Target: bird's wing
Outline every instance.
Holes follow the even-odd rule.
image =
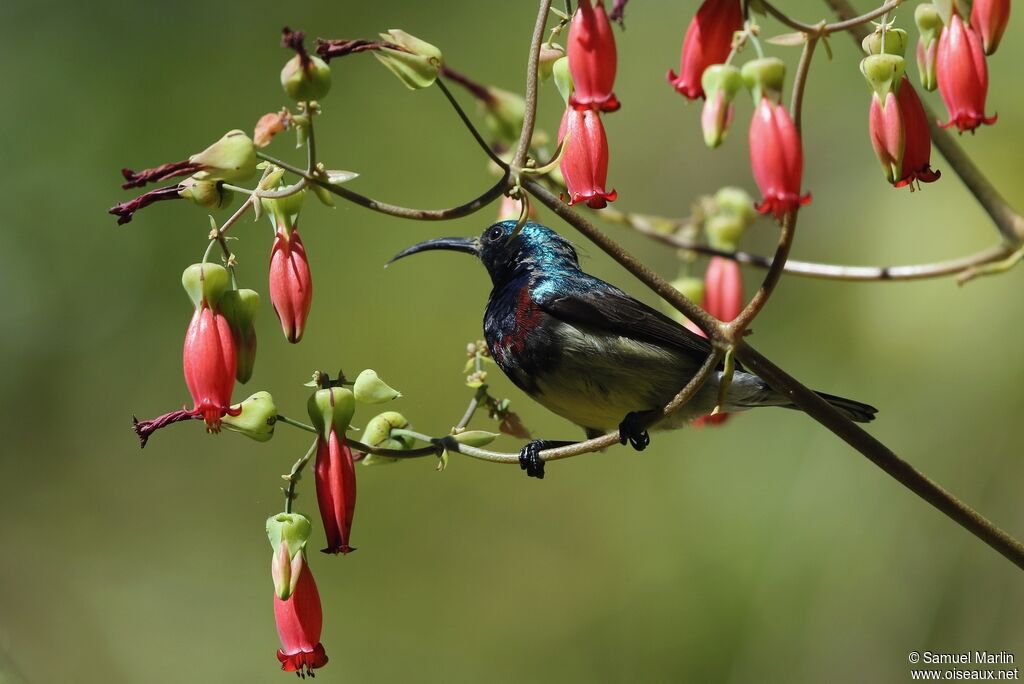
[[[571,292],[557,292],[540,299],[540,307],[549,314],[567,323],[581,325],[653,344],[703,356],[710,354],[712,349],[707,340],[678,324],[666,316],[623,292],[595,278],[594,287],[576,288]]]

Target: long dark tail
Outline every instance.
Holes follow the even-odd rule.
[[[873,421],[877,413],[877,409],[870,405],[849,399],[832,395],[822,392],[815,392],[822,398],[852,421],[860,423],[867,423]],[[796,405],[788,405],[784,407],[800,410]]]

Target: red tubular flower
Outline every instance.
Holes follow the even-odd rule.
[[[567,56],[575,89],[569,98],[570,105],[580,108],[589,108],[610,112],[619,109],[620,105],[613,92],[617,63],[617,52],[611,25],[601,0],[592,5],[590,0],[580,0],[570,25],[567,42]]]
[[[313,292],[311,274],[305,250],[298,232],[297,228],[287,229],[279,225],[272,250],[269,274],[269,291],[275,311],[281,323],[283,331],[289,342],[297,343],[303,335],[306,319],[310,310]]]
[[[591,208],[600,209],[617,198],[617,192],[605,190],[609,152],[605,132],[598,113],[592,110],[577,110],[570,105],[563,116],[559,132],[559,141],[569,136],[560,164],[560,169],[567,186],[569,205],[584,201]]]
[[[668,73],[668,81],[679,93],[692,100],[706,96],[700,80],[706,67],[725,62],[730,52],[734,33],[742,28],[743,22],[742,9],[738,0],[704,0],[688,27],[683,43],[678,76],[672,69]]]
[[[869,113],[869,131],[872,145],[889,182],[894,183],[901,178],[901,172],[904,153],[905,137],[904,123],[896,97],[892,92],[887,92],[883,101],[877,93],[873,93]]]
[[[732,260],[721,257],[715,256],[709,260],[705,275],[705,297],[703,307],[707,312],[724,322],[729,322],[735,319],[742,310],[744,302],[742,277],[739,264]]]
[[[996,122],[997,116],[985,117],[984,110],[988,87],[987,67],[981,41],[973,28],[965,25],[960,16],[954,11],[949,24],[942,32],[939,39],[936,67],[938,87],[950,116],[949,120],[941,126],[945,128],[956,125],[960,132],[972,131],[982,124],[990,125]]]
[[[193,415],[202,415],[210,432],[219,432],[222,415],[231,412],[230,401],[236,374],[236,351],[229,324],[223,315],[204,301],[195,311],[186,334],[183,351],[183,364],[185,379],[194,402]]]
[[[343,435],[339,436],[336,430],[331,428],[327,439],[319,436],[315,466],[315,474],[317,498],[328,546],[322,552],[335,554],[340,553],[346,554],[355,549],[349,546],[350,532],[354,515],[356,499],[356,479],[352,454]]]
[[[971,26],[981,34],[985,55],[991,55],[996,51],[1008,22],[1010,11],[1010,0],[974,0],[971,11],[970,22]]]
[[[323,619],[319,593],[310,568],[302,561],[297,582],[294,589],[288,599],[283,600],[275,594],[274,605],[276,625],[282,648],[277,651],[277,657],[284,671],[297,673],[301,676],[312,674],[311,670],[322,667],[329,661],[324,648],[320,641]]]
[[[810,194],[800,195],[803,166],[803,157],[800,137],[785,107],[766,97],[761,97],[756,107],[749,131],[749,142],[752,170],[757,184],[763,196],[762,201],[755,208],[762,214],[772,213],[780,222],[785,214],[811,202]]]
[[[904,75],[896,97],[903,121],[905,133],[905,142],[900,177],[894,185],[899,188],[910,184],[912,188],[915,181],[928,183],[933,182],[941,176],[940,172],[932,170],[930,166],[931,140],[927,118],[922,103],[908,78]]]

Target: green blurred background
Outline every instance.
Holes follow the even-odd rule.
[[[368,37],[397,26],[442,46],[448,63],[482,81],[519,91],[535,9],[534,2],[220,3],[11,2],[0,5],[0,53],[5,67],[3,248],[0,252],[2,387],[0,619],[1,682],[279,682],[264,518],[281,509],[280,476],[307,446],[307,436],[283,426],[265,446],[228,433],[209,438],[196,424],[173,426],[140,452],[129,419],[174,409],[188,400],[180,369],[181,341],[191,310],[178,278],[202,253],[208,228],[204,213],[183,202],[153,207],[122,228],[105,211],[129,194],[118,190],[119,170],[178,158],[280,106],[278,30],[286,23],[324,37]],[[814,422],[792,412],[764,410],[711,429],[659,434],[643,455],[619,448],[550,465],[544,482],[529,480],[516,468],[455,458],[441,475],[431,459],[360,470],[354,556],[311,559],[325,605],[326,682],[819,681],[905,681],[908,651],[1007,650],[1024,659],[1024,587],[1019,570],[899,485]],[[956,287],[952,281],[852,285],[786,278],[755,327],[757,347],[807,384],[878,405],[872,434],[1018,537],[1023,536],[1021,271]],[[464,343],[477,337],[489,286],[480,266],[459,255],[429,254],[385,271],[381,265],[401,247],[432,236],[478,234],[494,210],[442,225],[407,223],[342,203],[332,210],[311,203],[302,228],[317,287],[308,334],[297,348],[285,344],[267,300],[259,322],[260,352],[251,389],[272,389],[281,411],[302,417],[310,370],[372,367],[406,394],[395,406],[426,432],[443,433],[461,414],[469,394],[461,373]],[[942,180],[918,193],[893,191],[882,179],[866,136],[868,94],[851,41],[835,37],[833,62],[820,50],[808,85],[805,116],[806,184],[815,200],[802,214],[794,257],[846,263],[911,263],[953,257],[994,243],[995,231],[941,158]],[[740,104],[732,140],[713,154],[700,144],[699,113],[664,83],[695,2],[634,2],[619,38],[621,111],[605,119],[612,150],[610,178],[622,208],[684,216],[696,197],[729,183],[753,189],[743,142],[750,104]],[[407,92],[368,55],[338,62],[318,133],[322,160],[363,174],[351,187],[397,204],[436,207],[464,201],[491,183],[481,154],[437,91]],[[1024,107],[1018,13],[991,65],[991,105],[1000,123],[961,140],[1010,202],[1024,208]],[[234,230],[243,284],[264,290],[271,231],[247,219]],[[495,372],[491,384],[541,437],[575,437],[575,428],[538,408]],[[646,289],[566,226],[541,214],[579,244],[587,269],[653,303]],[[603,227],[666,277],[676,275],[675,254],[617,226]],[[541,127],[556,129],[560,103],[550,84],[542,90]],[[767,253],[777,230],[760,221],[744,246]],[[804,0],[785,4],[807,21],[825,16],[823,6]],[[313,482],[305,480],[297,508],[314,514]],[[288,134],[270,152],[299,159]],[[792,61],[794,48],[772,48]]]

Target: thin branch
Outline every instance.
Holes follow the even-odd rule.
[[[931,137],[936,146],[978,202],[990,217],[1006,243],[1014,247],[1024,244],[1024,217],[1014,211],[989,180],[973,162],[949,131],[941,128],[938,123],[938,118],[926,103],[922,102],[928,120]],[[845,23],[853,21],[857,12],[847,0],[824,0]],[[869,31],[861,23],[850,27],[851,36],[859,43]]]
[[[826,35],[832,33],[850,30],[860,27],[869,22],[882,17],[902,4],[903,0],[890,0],[874,10],[858,16],[852,16],[839,22],[828,24],[824,27],[823,31]]]
[[[448,208],[435,210],[411,208],[385,203],[365,196],[338,185],[333,184],[322,178],[312,175],[300,168],[257,150],[257,156],[303,178],[308,182],[312,182],[345,199],[368,209],[400,218],[423,221],[448,220],[464,217],[482,209],[504,193],[508,186],[509,174],[507,170],[498,182],[479,196],[463,204]]]
[[[513,168],[520,169],[524,166],[532,140],[536,117],[537,104],[539,55],[551,2],[551,0],[541,0],[532,38],[527,68],[526,94],[525,98],[526,104],[520,138],[512,163]]]
[[[285,502],[285,513],[292,513],[292,502],[296,497],[295,490],[297,482],[301,479],[301,473],[311,458],[316,453],[320,438],[318,437],[303,456],[295,462],[288,475],[283,477],[288,483],[284,490]]]
[[[495,152],[487,142],[483,138],[440,77],[434,81],[435,83],[445,96],[478,144],[498,167],[507,171],[508,166]]]
[[[775,390],[783,393],[811,417],[865,456],[888,474],[1018,566],[1024,570],[1024,545],[999,528],[979,513],[905,462],[883,444],[840,413],[817,394],[804,386],[742,340],[737,346],[737,355],[749,371],[759,376]]]

